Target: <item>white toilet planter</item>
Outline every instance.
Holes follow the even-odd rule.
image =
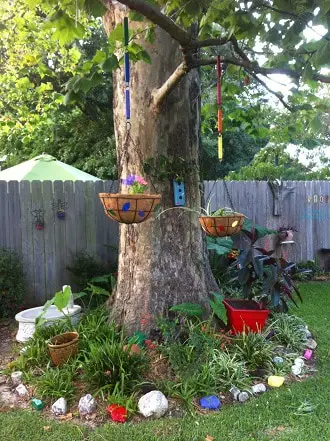
[[[19,326],[16,338],[17,342],[27,342],[33,335],[35,331],[35,321],[37,317],[41,314],[43,310],[43,306],[32,308],[19,312],[21,313],[16,314],[15,318]],[[51,305],[43,316],[43,319],[48,321],[42,326],[50,326],[62,320],[66,320],[66,317],[55,307],[57,306]],[[72,325],[74,326],[78,323],[80,318],[81,306],[77,305],[72,305],[71,307],[64,309],[65,315],[70,317]]]

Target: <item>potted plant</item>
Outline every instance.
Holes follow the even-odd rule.
[[[48,345],[49,351],[53,364],[60,367],[63,364],[72,356],[76,355],[78,351],[79,335],[73,328],[70,316],[68,314],[68,307],[73,305],[73,299],[70,285],[64,286],[62,291],[56,292],[54,296],[51,300],[47,301],[40,316],[36,320],[36,326],[40,326],[48,322],[44,317],[44,316],[51,305],[55,305],[65,318],[71,330],[62,334],[57,335],[50,339]]]
[[[209,235],[215,237],[224,237],[231,236],[235,234],[239,233],[242,228],[244,222],[245,216],[232,210],[228,208],[221,208],[211,213],[207,211],[205,214],[202,213],[199,218],[200,223],[204,231]]]
[[[274,250],[269,251],[256,245],[257,240],[266,235],[275,232],[257,226],[253,226],[250,231],[246,230],[243,231],[245,235],[250,241],[244,249],[240,253],[238,257],[230,267],[236,270],[236,279],[242,288],[244,299],[225,299],[224,302],[227,312],[228,323],[234,332],[242,332],[247,328],[254,332],[258,332],[262,330],[268,317],[270,307],[276,310],[287,312],[288,308],[288,301],[292,301],[297,306],[294,297],[295,292],[302,301],[299,291],[292,281],[292,275],[295,270],[295,264],[292,262],[288,262],[282,258],[278,258],[274,257]]]
[[[141,177],[136,175],[132,175],[122,180],[122,184],[128,187],[128,193],[120,193],[116,194],[108,193],[99,193],[99,197],[103,205],[106,215],[117,222],[127,224],[140,223],[148,219],[158,206],[162,197],[157,194],[150,194],[146,193],[148,186],[146,181]]]
[[[226,207],[218,209],[213,212],[210,209],[210,200],[205,210],[201,206],[200,211],[192,209],[185,207],[173,207],[166,209],[159,213],[157,217],[168,211],[177,209],[184,210],[197,213],[199,216],[199,220],[202,228],[209,236],[218,237],[226,237],[231,236],[240,232],[244,223],[245,217],[243,214],[235,212],[231,209]]]
[[[279,237],[282,243],[283,242],[292,242],[294,237],[294,232],[298,232],[297,231],[294,227],[290,226],[286,226],[288,227],[280,227],[278,230]]]

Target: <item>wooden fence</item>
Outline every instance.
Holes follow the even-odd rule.
[[[8,182],[0,181],[0,248],[5,247],[15,250],[22,256],[29,289],[29,303],[40,305],[64,284],[73,282],[67,268],[78,251],[85,251],[105,262],[113,262],[117,259],[118,235],[118,225],[105,216],[97,194],[101,192],[115,191],[116,183],[109,181],[85,182],[58,181]],[[205,201],[211,196],[211,209],[227,206],[245,214],[258,224],[276,229],[282,226],[296,226],[295,244],[282,245],[281,252],[298,261],[303,261],[320,256],[325,263],[329,257],[330,243],[330,181],[284,182],[277,194],[277,207],[282,211],[282,215],[274,215],[274,196],[267,182],[215,182],[205,181]],[[62,208],[65,212],[65,219],[60,219],[57,215],[57,210]],[[36,224],[44,222],[44,229],[38,229]]]
[[[36,181],[8,182],[0,181],[0,247],[6,247],[17,251],[22,257],[29,290],[28,304],[42,304],[65,284],[73,284],[72,276],[67,269],[75,255],[80,251],[84,251],[98,258],[104,262],[112,262],[117,259],[118,235],[118,225],[106,217],[101,204],[97,196],[98,192],[109,192],[113,183],[100,181],[93,182],[51,181]],[[60,219],[57,214],[58,209],[64,209],[65,219]],[[44,221],[44,229],[38,229],[41,225]]]

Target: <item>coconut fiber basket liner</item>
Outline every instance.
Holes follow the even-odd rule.
[[[231,236],[240,232],[244,222],[245,216],[239,213],[233,213],[228,215],[216,217],[217,216],[203,216],[199,218],[200,223],[204,231],[209,235],[215,237],[222,237]]]
[[[118,222],[127,224],[140,223],[148,219],[160,203],[161,196],[156,194],[123,194],[99,193],[99,197],[102,203],[107,216]]]
[[[51,358],[55,366],[60,366],[66,362],[71,356],[76,355],[78,351],[78,347],[79,335],[77,332],[66,332],[68,333],[61,334],[53,337],[48,345],[49,350]]]

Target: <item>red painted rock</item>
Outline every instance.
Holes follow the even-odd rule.
[[[127,420],[127,412],[126,408],[123,407],[116,404],[112,404],[106,408],[106,412],[108,413],[110,417],[113,421],[121,423],[125,423]]]
[[[137,354],[138,356],[141,352],[141,349],[139,345],[135,344],[131,344],[133,345],[125,345],[123,348],[124,351],[129,351],[130,353],[130,355]]]

